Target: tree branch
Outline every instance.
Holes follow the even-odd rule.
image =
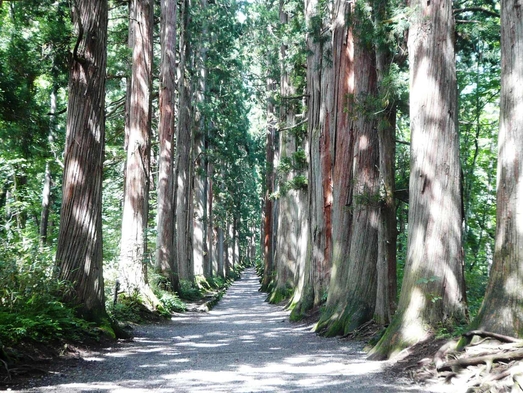
[[[481,12],[494,17],[500,18],[499,14],[495,12],[482,7],[466,7],[468,8],[454,9],[452,14],[457,15],[466,12]]]
[[[308,122],[308,119],[303,120],[303,121],[292,126],[287,127],[283,128],[281,128],[276,132],[282,132],[291,130],[300,126]]]
[[[47,115],[50,116],[57,116],[62,114],[66,112],[67,111],[67,107],[57,112],[48,112]]]
[[[281,99],[284,100],[290,100],[306,98],[310,96],[311,95],[306,94],[305,95],[291,96],[282,96]]]

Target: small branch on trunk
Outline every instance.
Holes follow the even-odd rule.
[[[281,128],[276,132],[282,132],[291,130],[300,126],[308,122],[308,119],[304,120],[303,121],[292,126]]]
[[[57,116],[62,114],[66,112],[67,111],[67,107],[57,112],[48,112],[47,115],[50,116]]]
[[[457,9],[453,10],[453,14],[456,15],[466,12],[481,12],[487,14],[487,15],[499,18],[500,16],[498,13],[482,7],[466,7],[468,8]]]
[[[307,95],[290,96],[282,96],[281,99],[284,100],[292,100],[306,98],[310,97],[310,95],[309,95],[305,94]]]

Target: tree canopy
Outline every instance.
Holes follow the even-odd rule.
[[[162,315],[184,306],[180,301],[220,286],[246,264],[256,265],[268,302],[286,303],[294,320],[313,315],[319,321],[315,330],[324,335],[345,335],[368,323],[389,326],[372,356],[386,358],[427,335],[459,333],[471,322],[508,335],[521,336],[520,317],[509,323],[491,309],[510,298],[509,313],[521,307],[520,297],[510,295],[520,263],[517,245],[522,232],[510,228],[519,225],[518,182],[518,149],[521,96],[509,89],[520,76],[521,16],[512,14],[513,1],[441,0],[416,5],[394,0],[279,0],[181,0],[102,0],[46,1],[0,1],[0,288],[0,315],[6,317],[0,345],[12,345],[25,337],[44,340],[56,326],[50,317],[27,328],[23,313],[35,318],[33,304],[46,304],[39,312],[48,316],[58,311],[82,321],[102,323],[77,305],[87,302],[80,294],[96,292],[103,319],[121,317],[123,309],[141,304]],[[95,6],[108,11],[100,20],[83,19],[80,12]],[[87,231],[81,210],[98,218],[92,233]],[[81,252],[96,237],[96,252]],[[406,332],[417,327],[417,333],[407,340]],[[90,48],[102,51],[98,61]],[[107,41],[101,50],[93,44]]]

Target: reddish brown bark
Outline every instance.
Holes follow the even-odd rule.
[[[78,36],[73,53],[70,71],[66,145],[64,157],[64,169],[62,202],[56,260],[60,279],[71,284],[70,290],[64,294],[65,300],[77,306],[78,313],[86,319],[99,322],[108,316],[105,311],[102,246],[102,177],[104,153],[105,121],[105,82],[108,11],[106,0],[75,0],[72,5],[72,17]]]
[[[369,113],[366,101],[376,97],[377,79],[374,49],[364,40],[359,22],[353,14],[348,3],[336,2],[333,26],[333,66],[335,70],[335,89],[334,93],[336,126],[333,175],[333,253],[332,257],[333,271],[325,310],[317,326],[317,330],[329,336],[348,333],[373,317],[376,294],[377,221],[378,159],[378,142],[376,130],[376,121]],[[350,24],[345,18],[350,17]]]
[[[134,26],[133,31],[141,34],[135,34],[131,75],[131,90],[129,114],[129,143],[127,147],[125,190],[122,223],[122,231],[120,255],[119,278],[122,290],[129,295],[140,293],[145,302],[152,308],[158,301],[148,285],[147,280],[147,264],[145,260],[147,249],[147,227],[149,208],[150,174],[150,152],[152,68],[153,0],[133,0],[131,13],[134,17],[131,22]]]

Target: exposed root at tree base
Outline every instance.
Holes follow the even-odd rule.
[[[483,331],[472,331],[464,334],[461,340],[450,341],[432,338],[407,349],[386,371],[392,377],[407,377],[420,384],[429,383],[448,384],[450,390],[460,391],[469,393],[498,392],[523,392],[523,340]]]

